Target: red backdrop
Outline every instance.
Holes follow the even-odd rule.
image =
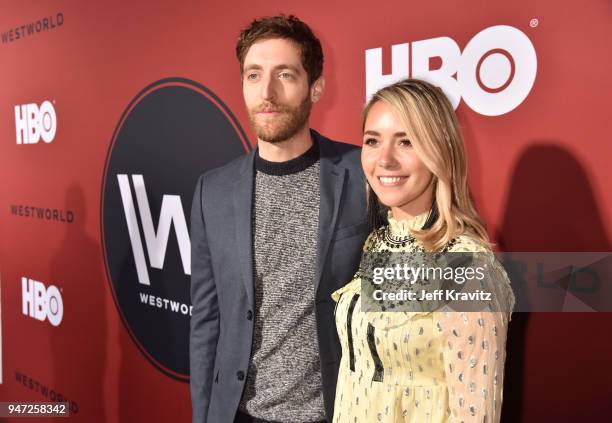
[[[468,145],[471,183],[479,207],[499,248],[511,251],[612,251],[612,196],[607,182],[612,178],[609,99],[611,88],[612,5],[607,1],[438,2],[391,1],[371,3],[315,0],[294,5],[274,0],[262,2],[146,1],[112,1],[98,2],[2,2],[0,58],[0,247],[2,348],[0,401],[45,401],[41,386],[67,397],[77,409],[72,421],[190,421],[189,385],[166,375],[144,357],[123,323],[108,282],[101,239],[100,191],[113,132],[130,102],[144,87],[163,78],[181,77],[203,84],[226,104],[253,142],[244,109],[234,48],[239,30],[256,16],[292,12],[311,25],[324,46],[327,88],[323,101],[314,107],[312,126],[329,137],[356,144],[360,142],[360,112],[366,96],[366,50],[382,47],[382,73],[392,73],[392,45],[449,36],[462,51],[478,32],[503,24],[518,29],[530,40],[538,57],[534,83],[525,99],[513,110],[493,117],[476,112],[462,100],[457,110]],[[520,313],[511,322],[504,402],[505,421],[609,421],[612,371],[611,313]],[[52,102],[58,128],[51,143],[17,144],[15,106],[33,103],[40,107],[44,101]],[[22,277],[61,287],[64,317],[58,327],[23,314]],[[23,216],[12,207],[21,205],[72,211],[72,223]],[[28,34],[27,24],[39,21],[40,31]]]

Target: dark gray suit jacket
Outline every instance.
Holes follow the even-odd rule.
[[[190,349],[191,397],[194,423],[232,423],[243,391],[252,348],[254,300],[251,215],[253,191],[255,151],[199,177],[191,209],[192,270],[191,281],[191,299],[193,307],[191,320]],[[358,266],[362,246],[370,230],[366,221],[364,179],[360,163],[360,150],[354,146],[333,142],[312,130],[313,139],[319,143],[320,159],[320,204],[315,281],[315,307],[325,408],[328,421],[332,420],[336,384],[341,350],[336,330],[333,313],[335,304],[329,295],[351,280]]]

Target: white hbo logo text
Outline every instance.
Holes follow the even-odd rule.
[[[410,77],[428,81],[441,88],[456,110],[461,98],[473,110],[481,115],[496,116],[510,112],[521,104],[529,94],[535,81],[537,70],[537,58],[535,48],[527,36],[519,30],[510,26],[500,25],[487,28],[475,35],[468,43],[462,53],[456,42],[448,37],[441,37],[401,44],[392,45],[392,73],[386,75],[382,75],[382,48],[367,49],[365,53],[366,63],[366,101],[379,89],[402,79]],[[441,66],[437,69],[430,70],[429,58],[441,58]]]
[[[51,143],[55,136],[57,128],[57,119],[55,110],[51,101],[44,101],[39,108],[35,103],[15,106],[15,117],[16,139],[16,144],[37,144],[41,138],[46,143]]]
[[[46,288],[42,282],[37,281],[24,277],[21,278],[22,290],[22,310],[23,314],[41,321],[48,319],[52,326],[57,326],[61,323],[63,316],[63,302],[61,294],[59,290],[56,286],[52,285]]]

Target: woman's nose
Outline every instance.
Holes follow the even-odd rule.
[[[381,149],[378,161],[378,165],[383,168],[388,169],[393,168],[398,166],[398,161],[395,155],[395,150],[392,145],[384,145]]]

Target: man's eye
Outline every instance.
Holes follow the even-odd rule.
[[[375,146],[378,142],[379,141],[374,138],[366,138],[364,141],[364,145],[373,146]]]
[[[279,74],[279,77],[282,79],[292,79],[293,77],[293,75],[287,72],[283,72]]]
[[[412,146],[411,141],[407,139],[404,139],[399,141],[400,145],[408,147]]]
[[[258,75],[255,73],[249,73],[248,75],[247,73],[246,79],[249,80],[253,80],[257,79]]]

